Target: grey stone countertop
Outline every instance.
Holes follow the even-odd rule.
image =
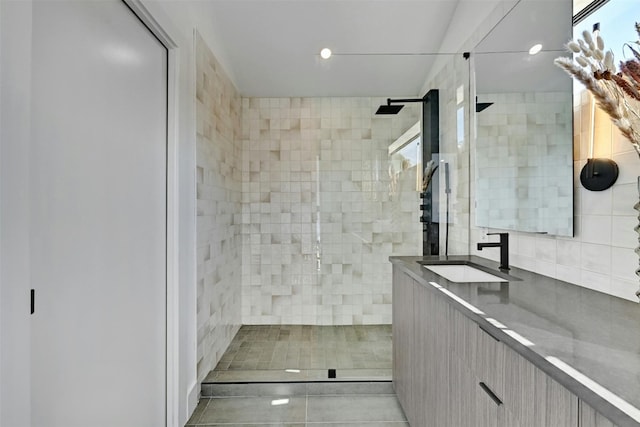
[[[389,260],[420,283],[438,292],[429,282],[436,283],[454,295],[447,298],[447,292],[441,292],[449,302],[493,335],[527,359],[619,426],[640,426],[640,304],[618,298],[514,267],[507,272],[510,276],[520,279],[502,283],[453,283],[425,268],[419,262],[430,264],[458,262],[477,264],[499,276],[498,263],[475,256],[423,257],[393,256]]]

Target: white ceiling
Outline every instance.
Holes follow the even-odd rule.
[[[243,95],[266,97],[289,96],[379,96],[418,95],[436,56],[415,54],[438,54],[450,28],[460,28],[461,24],[454,16],[463,16],[468,20],[479,22],[478,15],[484,16],[495,7],[498,0],[210,0],[200,2],[211,18],[212,35],[217,41],[217,55]],[[319,51],[324,47],[330,47],[335,55],[328,60],[319,59]]]
[[[572,86],[571,79],[552,61],[559,56],[568,54],[564,46],[572,38],[572,5],[570,1],[528,0],[521,0],[487,36],[478,45],[475,50],[476,84],[478,93],[514,92],[534,91],[539,92],[562,91],[571,91]],[[537,43],[543,44],[543,51],[533,56],[528,54],[528,49]]]
[[[205,38],[242,95],[252,97],[333,96],[419,96],[437,55],[459,52],[461,44],[498,4],[505,8],[519,0],[182,0],[182,4],[191,3],[192,10],[208,23]],[[518,5],[482,43],[478,49],[509,50],[529,45],[529,37],[547,31],[557,46],[560,39],[550,27],[560,26],[561,17],[551,9],[561,4],[570,11],[570,0],[520,0]],[[494,75],[490,80],[504,82],[513,78],[508,67],[525,67],[513,61],[510,66],[502,68],[500,76]],[[322,60],[318,52],[324,47],[330,47],[335,55],[328,60]],[[534,30],[525,30],[520,21],[524,19]],[[549,55],[540,54],[537,59],[553,61]],[[559,47],[569,39],[564,32]],[[485,55],[484,62],[492,62]],[[547,81],[542,75],[540,82]]]

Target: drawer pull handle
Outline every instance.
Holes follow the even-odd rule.
[[[495,394],[484,382],[480,382],[479,384],[481,388],[485,391],[494,402],[499,406],[503,403]]]

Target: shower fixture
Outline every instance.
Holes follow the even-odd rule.
[[[490,102],[476,102],[476,112],[480,112],[485,110],[487,108],[494,104]]]
[[[478,102],[478,98],[476,95],[476,103],[475,110],[476,112],[480,112],[494,104],[491,102]]]
[[[380,105],[375,114],[378,115],[393,115],[398,114],[403,107],[405,103],[413,103],[420,102],[425,104],[426,100],[422,98],[398,99],[393,99],[387,98],[387,105]],[[477,102],[477,96],[476,99],[476,112],[480,112],[494,104],[491,102]],[[399,105],[391,105],[393,104],[401,104]]]
[[[393,103],[397,104],[414,103],[418,102],[426,104],[427,100],[420,98],[398,99],[393,99],[387,98],[387,104],[379,106],[379,107],[375,114],[378,115],[393,115],[398,114],[400,110],[405,106],[403,105],[392,105]]]

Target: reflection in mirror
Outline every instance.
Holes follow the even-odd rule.
[[[422,164],[421,147],[420,122],[417,122],[390,145],[388,150],[390,158],[389,162],[390,192],[391,197],[395,196],[400,190],[399,186],[403,185],[408,188],[403,188],[404,192],[412,188],[416,191],[421,191],[421,162]]]
[[[555,58],[566,53],[564,45],[571,37],[572,23],[572,0],[545,2],[533,0],[521,0],[476,48],[473,55],[475,71],[477,102],[476,115],[475,186],[476,226],[568,236],[573,236],[573,163],[572,122],[572,82],[552,63]]]

